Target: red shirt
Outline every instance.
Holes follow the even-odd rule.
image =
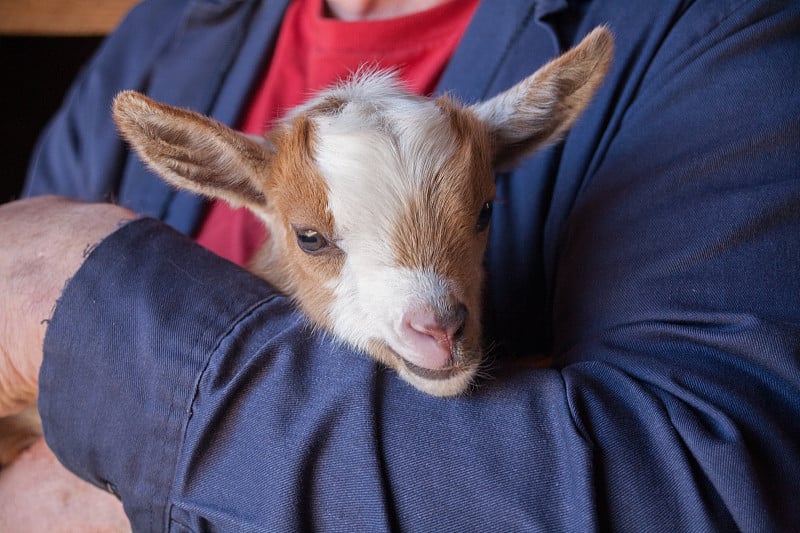
[[[323,0],[296,0],[289,5],[280,30],[272,62],[259,86],[241,125],[241,130],[250,134],[261,134],[288,110],[304,102],[310,95],[343,79],[364,65],[395,69],[411,91],[421,94],[431,94],[474,12],[479,0],[450,0],[429,10],[397,18],[382,20],[347,22],[324,17]],[[225,201],[214,201],[196,236],[197,242],[218,254],[243,266],[267,236],[263,225],[248,209],[232,209]]]

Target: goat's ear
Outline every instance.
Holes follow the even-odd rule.
[[[266,171],[271,154],[265,142],[258,142],[252,137],[237,132],[213,120],[194,112],[162,104],[133,91],[124,91],[117,96],[113,105],[114,119],[123,137],[132,146],[147,165],[173,186],[214,198],[221,198],[233,204],[257,208],[266,202],[258,180]]]
[[[572,125],[588,104],[607,73],[613,54],[613,37],[607,28],[600,26],[592,31],[579,45],[543,66],[533,74],[508,90],[491,99],[470,107],[487,124],[495,142],[494,162],[497,168],[508,168],[517,163],[519,159],[537,149],[559,140]]]

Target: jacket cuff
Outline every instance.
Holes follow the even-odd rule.
[[[162,223],[152,219],[139,219],[120,228],[96,247],[73,278],[67,284],[46,332],[43,364],[40,375],[39,405],[47,443],[64,465],[83,478],[122,497],[128,516],[158,528],[165,515],[176,463],[198,381],[214,349],[231,329],[255,308],[275,297],[275,291],[260,279],[205,250]]]

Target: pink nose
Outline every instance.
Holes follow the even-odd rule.
[[[453,362],[453,345],[461,333],[467,316],[467,311],[465,305],[459,304],[451,312],[445,313],[437,313],[433,308],[427,307],[408,312],[403,316],[403,330],[404,338],[412,352],[406,355],[406,359],[413,364],[425,369],[436,370],[450,366]]]

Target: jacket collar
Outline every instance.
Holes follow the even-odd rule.
[[[154,73],[149,91],[155,98],[204,112],[225,123],[232,124],[236,122],[256,78],[271,55],[283,15],[290,0],[199,0],[187,12],[178,38]],[[438,92],[450,92],[467,102],[477,101],[506,88],[558,53],[556,37],[543,19],[567,7],[567,0],[482,0],[473,18],[441,79]],[[212,69],[196,67],[198,63],[214,65]]]
[[[539,66],[558,53],[558,44],[554,33],[543,19],[567,7],[567,0],[482,0],[469,26],[443,75],[437,93],[449,92],[468,103],[479,101],[505,89],[534,71]]]

